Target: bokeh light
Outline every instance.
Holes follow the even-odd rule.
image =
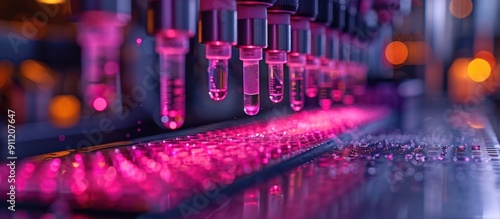
[[[455,59],[450,68],[450,69],[452,72],[456,72],[460,74],[461,75],[466,75],[467,73],[467,69],[469,64],[471,60],[466,58],[457,58],[459,59]]]
[[[468,66],[471,61],[471,58],[456,58],[450,67],[449,71],[448,84],[449,84],[448,91],[451,100],[455,102],[459,102],[461,103],[466,100],[466,98],[470,96],[471,92],[473,92],[474,84],[477,84],[471,80],[468,75]]]
[[[80,115],[80,106],[81,108],[80,102],[75,96],[71,95],[60,95],[52,98],[49,105],[49,113],[51,120],[53,124],[59,127],[70,127],[74,125],[79,121]]]
[[[432,58],[432,51],[429,45],[424,41],[406,41],[408,42],[404,42],[408,50],[408,56],[404,63],[407,65],[420,65],[425,64],[427,59],[428,60],[431,56]]]
[[[52,89],[53,87],[56,83],[56,79],[54,75],[48,66],[41,62],[33,60],[26,60],[21,63],[20,67],[20,71],[23,76],[27,79],[33,82],[37,85],[38,88],[43,89]]]
[[[468,74],[471,79],[476,82],[482,82],[484,81],[490,76],[491,70],[490,64],[485,60],[480,58],[474,58],[468,65]]]
[[[105,99],[100,97],[98,98],[97,98],[93,101],[93,105],[94,109],[98,111],[102,111],[106,109],[107,105],[107,103]]]
[[[467,122],[469,126],[475,129],[483,129],[485,126],[486,122],[482,116],[480,115],[473,115],[467,119]]]
[[[1,74],[0,77],[0,88],[2,88],[6,83],[7,85],[7,77],[4,76],[4,74]]]
[[[399,41],[394,41],[390,43],[386,46],[385,53],[385,57],[387,61],[391,64],[395,65],[399,65],[404,63],[408,57],[408,50],[407,46],[403,43]]]
[[[36,0],[39,2],[45,4],[60,4],[65,3],[65,0]]]
[[[11,83],[11,78],[13,74],[14,68],[13,64],[10,62],[6,60],[2,60],[1,62],[0,60],[0,88],[1,88]]]
[[[459,18],[465,18],[470,15],[473,9],[473,4],[471,0],[451,0],[449,7],[450,12],[454,17]]]
[[[496,65],[496,61],[494,55],[491,53],[487,51],[482,50],[482,51],[477,52],[474,58],[479,58],[484,60],[488,62],[490,66],[491,69],[494,69]]]

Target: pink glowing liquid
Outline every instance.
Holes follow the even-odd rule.
[[[343,103],[346,105],[350,105],[354,104],[355,99],[354,96],[350,95],[344,95],[343,99]]]
[[[331,94],[332,89],[333,85],[332,78],[332,73],[329,68],[325,68],[320,72],[318,80],[319,82],[319,104],[322,109],[328,109],[330,108],[332,103]]]
[[[244,110],[247,115],[256,115],[259,111],[260,107],[259,86],[259,66],[258,62],[248,61],[249,62],[244,62],[243,79],[244,106]]]
[[[228,60],[223,60],[209,59],[208,75],[208,79],[209,94],[211,98],[216,101],[220,101],[224,99],[227,95],[228,81]]]
[[[342,100],[343,92],[340,90],[332,90],[331,97],[332,95],[332,100],[336,102],[340,102]]]
[[[184,80],[177,79],[177,80],[168,79],[166,76],[162,76],[160,80],[161,84],[161,120],[165,127],[172,129],[176,129],[182,126],[184,122],[185,112],[185,107],[184,103],[185,101],[184,84]]]
[[[275,64],[273,65],[269,65],[269,70],[268,68],[269,76],[269,95],[270,100],[274,103],[278,103],[282,101],[284,92],[283,80],[283,64]]]
[[[82,92],[85,103],[92,109],[98,111],[106,111],[111,105],[113,112],[118,113],[121,109],[121,98],[119,66],[119,49],[122,42],[121,26],[126,24],[115,20],[117,16],[112,14],[102,13],[87,12],[81,22],[78,28],[78,42],[82,50]]]
[[[337,76],[333,78],[333,85],[331,93],[332,100],[335,102],[339,102],[342,101],[342,97],[344,93],[343,91],[344,87],[345,87],[343,82],[341,80],[339,75],[337,75]]]
[[[120,100],[118,96],[120,92],[119,80],[119,72],[118,59],[117,48],[97,47],[88,47],[86,48],[82,48],[82,82],[84,98],[90,107],[97,111],[103,111],[112,104],[116,107],[113,109],[119,109]]]
[[[319,104],[322,109],[328,109],[331,107],[332,101],[331,97],[330,96],[332,89],[331,83],[324,83],[320,85],[319,100]]]
[[[305,68],[303,67],[291,67],[290,70],[290,104],[291,108],[295,111],[301,111],[304,106],[305,99],[304,94],[304,74]]]
[[[309,97],[312,98],[316,97],[318,94],[318,74],[320,74],[320,69],[312,68],[306,70],[305,94]]]
[[[244,94],[244,110],[247,115],[256,115],[259,111],[260,105],[259,94]]]
[[[161,55],[160,64],[160,101],[161,107],[160,118],[165,127],[172,129],[177,129],[183,125],[185,117],[185,107],[184,62],[184,55]]]

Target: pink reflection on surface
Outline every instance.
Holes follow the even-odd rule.
[[[283,175],[251,188],[233,198],[224,210],[209,208],[192,217],[196,219],[207,218],[241,218],[250,219],[265,218],[269,219],[312,218],[358,218],[351,214],[359,209],[360,203],[358,198],[364,193],[358,187],[368,180],[365,176],[366,170],[366,161],[359,159],[345,159],[352,155],[352,149],[346,148],[344,149],[337,149],[320,157],[314,161],[294,169]]]
[[[19,165],[19,176],[16,182],[20,185],[16,201],[33,201],[49,204],[55,201],[57,197],[62,195],[67,198],[71,206],[77,208],[96,208],[100,209],[121,208],[131,211],[158,211],[174,207],[184,199],[205,190],[210,190],[223,187],[241,177],[260,170],[267,166],[283,161],[330,139],[346,131],[379,119],[388,114],[387,108],[360,108],[352,106],[327,110],[307,111],[286,116],[175,138],[142,143],[131,146],[106,149],[90,153],[73,153],[68,156],[45,161],[23,160]],[[271,194],[279,196],[285,188],[275,182],[267,191]],[[301,184],[308,183],[309,188],[322,188],[312,180],[303,180]],[[0,177],[8,177],[8,170],[4,164],[0,169]],[[8,188],[7,181],[0,181],[0,189]],[[293,196],[300,197],[300,191],[295,191]],[[283,202],[282,198],[276,197],[277,204]],[[290,200],[295,200],[291,195]]]

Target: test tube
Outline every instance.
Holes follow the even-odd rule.
[[[207,45],[206,46],[205,55],[208,61],[208,66],[207,70],[208,74],[208,91],[210,98],[216,101],[221,101],[227,96],[228,84],[228,61],[231,57],[231,47],[236,44],[236,0],[200,0],[199,27],[199,42]]]
[[[231,56],[231,45],[225,44],[220,45],[207,45],[206,56],[208,60],[208,70],[207,68],[208,75],[208,79],[209,95],[212,99],[216,101],[220,101],[224,99],[227,95],[228,83],[228,60]]]
[[[82,91],[85,103],[92,109],[96,111],[105,111],[109,109],[116,113],[120,113],[122,108],[121,101],[119,53],[120,47],[123,41],[123,27],[127,24],[130,19],[130,1],[124,1],[120,2],[116,1],[109,1],[109,5],[120,6],[109,10],[105,5],[97,4],[96,7],[81,1],[78,5],[81,12],[79,12],[78,35],[77,40],[82,49]]]
[[[305,55],[291,54],[288,59],[289,59],[288,65],[289,71],[290,98],[290,107],[295,111],[299,111],[303,109],[305,102],[304,91],[304,87],[305,65],[306,59]]]
[[[237,0],[237,14],[238,30],[237,45],[240,51],[239,57],[243,64],[243,76],[244,112],[248,115],[252,116],[257,114],[260,108],[259,75],[259,61],[262,60],[262,50],[267,47],[267,11],[266,9],[274,4],[275,0]]]
[[[243,62],[243,82],[244,104],[244,112],[248,115],[256,115],[259,111],[260,106],[259,87],[259,62],[262,58],[262,49],[258,48],[240,48],[240,58]]]
[[[157,37],[157,51],[160,57],[160,89],[161,121],[167,128],[176,129],[183,125],[185,118],[185,54],[189,50],[188,37],[182,37],[170,38],[160,34]],[[171,45],[177,45],[174,47]]]
[[[319,104],[322,109],[328,109],[330,108],[332,103],[331,94],[333,83],[332,77],[333,75],[333,61],[327,60],[323,60],[322,66],[321,68],[321,72],[318,79],[319,89]]]
[[[156,51],[159,55],[160,75],[160,119],[163,125],[170,129],[178,129],[184,124],[185,118],[185,56],[189,50],[189,38],[195,35],[196,29],[196,16],[197,0],[150,0],[148,3],[147,30],[149,34],[156,36]]]
[[[306,71],[305,84],[305,93],[308,97],[313,98],[317,96],[318,94],[318,78],[320,74],[321,70],[321,63],[319,58],[313,56],[309,56],[307,59]]]
[[[266,63],[268,64],[269,84],[269,95],[270,100],[274,103],[278,103],[282,101],[284,92],[284,65],[286,62],[286,52],[266,52]]]

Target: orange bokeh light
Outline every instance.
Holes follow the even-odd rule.
[[[51,120],[53,124],[59,127],[70,127],[74,125],[79,121],[80,115],[80,106],[81,108],[80,102],[75,96],[71,95],[60,95],[52,98],[49,105],[49,112]]]
[[[479,58],[474,58],[468,65],[468,69],[467,67],[469,77],[474,81],[477,82],[482,82],[486,80],[490,75],[491,73],[491,69],[490,65],[486,60]]]
[[[450,12],[454,17],[459,18],[464,18],[470,15],[473,9],[473,4],[471,0],[451,0],[449,7]]]
[[[457,102],[463,103],[473,90],[474,82],[469,78],[468,73],[468,66],[471,61],[471,58],[456,58],[453,62],[449,70],[448,82],[449,86],[448,89],[448,94],[450,95],[450,99]]]
[[[432,56],[432,51],[430,47],[426,42],[422,41],[406,41],[408,42],[404,42],[404,43],[408,49],[408,57],[405,62],[406,65],[420,65],[425,64],[428,59]]]
[[[33,82],[39,87],[37,88],[46,89],[50,89],[56,84],[56,80],[53,74],[49,68],[48,66],[41,62],[33,60],[24,60],[20,65],[20,70],[22,75],[27,79],[28,79]]]
[[[450,71],[456,73],[458,74],[456,75],[462,76],[462,77],[467,75],[467,69],[470,62],[470,59],[462,58],[457,58],[459,59],[455,59],[450,68]]]
[[[471,127],[475,129],[483,129],[485,127],[486,121],[485,123],[484,118],[478,115],[474,115],[469,118],[468,118],[467,122],[469,125]]]
[[[479,58],[484,60],[488,62],[492,70],[493,69],[494,69],[496,65],[496,60],[493,54],[487,51],[481,50],[483,51],[479,51],[474,57],[475,58]]]
[[[10,62],[6,60],[4,61],[0,61],[0,88],[1,88],[11,83],[11,78],[13,74],[14,68],[13,64]]]
[[[388,62],[394,65],[398,65],[402,64],[407,60],[408,56],[408,50],[407,46],[403,43],[399,41],[393,41],[386,46],[385,53],[385,57]]]
[[[65,3],[65,0],[36,0],[39,2],[45,4],[60,4]]]

